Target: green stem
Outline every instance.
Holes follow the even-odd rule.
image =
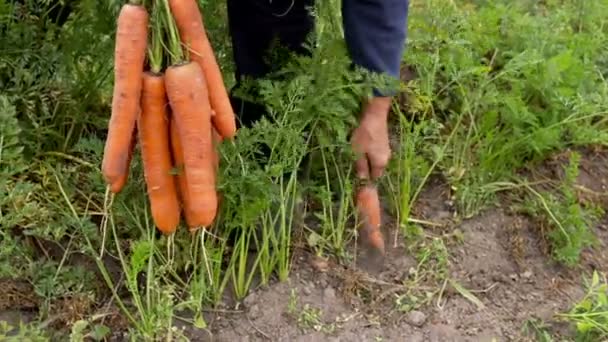
[[[152,10],[152,25],[150,46],[148,50],[148,56],[150,63],[150,68],[153,73],[157,74],[161,72],[162,68],[163,51],[162,36],[162,25],[163,23],[162,18],[161,11],[158,6],[154,6]]]
[[[177,27],[171,12],[168,0],[163,0],[165,12],[165,22],[168,35],[169,44],[168,48],[168,52],[171,58],[170,63],[174,65],[181,63],[184,59],[184,54],[181,48],[179,35],[177,31]]]

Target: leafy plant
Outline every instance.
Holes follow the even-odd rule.
[[[586,283],[587,293],[568,313],[559,314],[558,316],[571,322],[575,323],[577,331],[576,341],[597,341],[602,340],[608,337],[608,284],[604,275],[602,275],[594,270],[591,281]]]
[[[550,241],[552,254],[556,260],[570,266],[577,265],[581,252],[586,248],[594,245],[596,241],[592,231],[592,224],[596,222],[603,212],[601,208],[592,204],[582,205],[579,201],[575,189],[580,157],[579,153],[573,152],[568,165],[565,166],[565,176],[557,188],[558,194],[549,191],[539,192],[527,187],[532,196],[523,206],[521,210],[535,217],[541,228],[543,233]]]
[[[436,0],[425,2],[414,7],[411,15],[409,48],[404,60],[422,77],[412,82],[414,92],[431,101],[430,116],[440,119],[444,128],[440,145],[447,144],[445,155],[438,165],[453,186],[460,213],[466,217],[473,215],[494,199],[493,193],[487,191],[486,185],[509,177],[516,169],[531,167],[554,151],[577,145],[607,143],[605,114],[608,104],[605,100],[607,87],[603,76],[601,47],[608,38],[597,13],[607,13],[606,2],[599,1],[587,6],[579,6],[580,1],[552,2],[536,5],[526,1],[462,1],[460,6],[453,2]],[[585,24],[573,26],[573,21],[580,24],[583,17]],[[424,15],[432,10],[436,15]]]

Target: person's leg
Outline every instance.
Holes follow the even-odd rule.
[[[267,64],[267,55],[273,51],[268,51],[274,39],[290,51],[298,53],[307,53],[302,46],[307,36],[313,29],[313,19],[307,8],[313,5],[313,0],[227,0],[229,28],[232,39],[233,56],[236,68],[235,75],[237,83],[231,91],[231,101],[239,120],[239,126],[249,126],[266,114],[263,105],[250,102],[237,97],[234,92],[241,84],[242,79],[246,77],[255,79],[263,77],[273,70],[272,66]]]

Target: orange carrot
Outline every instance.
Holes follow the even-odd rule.
[[[215,170],[214,168],[216,181],[217,183],[219,168],[220,158],[217,149],[219,145],[222,142],[223,138],[217,131],[213,126],[212,129],[212,137],[214,145],[212,152],[214,164]],[[218,192],[217,191],[218,201],[218,209],[221,205],[223,198],[222,193]]]
[[[171,117],[171,143],[174,165],[178,173],[177,177],[179,186],[179,195],[182,205],[186,223],[191,228],[195,228],[192,217],[191,210],[188,205],[186,193],[188,187],[184,173],[184,164],[183,149],[181,143],[174,116]],[[219,156],[214,148],[212,152],[216,174],[219,167]],[[221,137],[213,127],[212,129],[213,140],[215,144],[221,141]],[[221,196],[218,192],[218,204],[221,199]]]
[[[129,168],[111,185],[110,189],[113,193],[117,193],[124,188],[127,182],[129,174]],[[136,144],[137,144],[137,127],[136,127],[132,136],[130,140],[127,152],[127,165],[130,165]]]
[[[360,218],[363,222],[362,231],[364,234],[365,241],[371,246],[379,251],[384,252],[384,238],[380,228],[381,224],[380,202],[377,190],[374,186],[369,185],[365,185],[358,190],[356,197],[356,203]]]
[[[137,115],[140,110],[140,102],[144,64],[146,51],[148,30],[149,14],[143,6],[131,4],[125,4],[121,9],[117,21],[117,29],[115,47],[114,76],[115,76],[113,93],[111,117],[109,123],[102,164],[102,173],[106,182],[110,187],[112,192],[117,193],[121,191],[124,185],[121,181],[125,180],[130,166],[129,148],[136,124]]]
[[[208,100],[208,94],[203,73],[199,65],[193,62],[187,62],[168,67],[165,75],[167,95],[175,118],[176,126],[183,153],[184,163],[184,172],[187,184],[186,203],[190,209],[191,221],[189,225],[191,229],[212,224],[217,212],[217,197],[214,165],[211,117],[211,110]]]
[[[169,0],[170,7],[178,29],[182,43],[186,45],[190,54],[190,60],[198,63],[202,70],[206,81],[211,106],[215,113],[211,119],[215,127],[220,135],[225,138],[232,138],[236,133],[236,124],[235,115],[226,90],[221,71],[216,59],[214,51],[206,33],[201,12],[195,0]]]
[[[142,111],[137,120],[145,180],[153,219],[155,224],[162,233],[168,235],[174,232],[179,224],[180,218],[179,202],[178,200],[175,179],[171,174],[172,164],[169,138],[169,120],[167,108],[167,100],[163,75],[150,72],[145,72],[143,80],[142,103]]]
[[[217,146],[222,142],[223,138],[217,131],[214,127],[211,128],[212,132],[212,137],[214,148],[212,149],[212,153],[216,172],[217,175],[217,171],[219,168],[219,156],[217,152]]]
[[[183,149],[174,115],[171,116],[170,129],[171,143],[174,167],[177,169],[178,191],[179,197],[182,204],[182,208],[186,223],[189,228],[195,228],[193,217],[191,213],[191,209],[188,204],[187,187],[186,177],[184,171],[184,162]]]

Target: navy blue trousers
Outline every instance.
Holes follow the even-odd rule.
[[[277,39],[281,46],[292,52],[307,53],[302,45],[314,27],[314,20],[308,9],[314,6],[314,0],[227,0],[228,17],[233,49],[233,56],[236,68],[235,73],[238,88],[243,77],[260,78],[272,71],[272,66],[267,61],[267,55],[273,41]],[[407,31],[408,0],[343,0],[342,7],[346,43],[353,62],[371,71],[398,78]],[[265,114],[263,106],[251,103],[238,98],[231,91],[231,101],[242,125],[248,126]],[[377,95],[386,95],[378,90]]]

